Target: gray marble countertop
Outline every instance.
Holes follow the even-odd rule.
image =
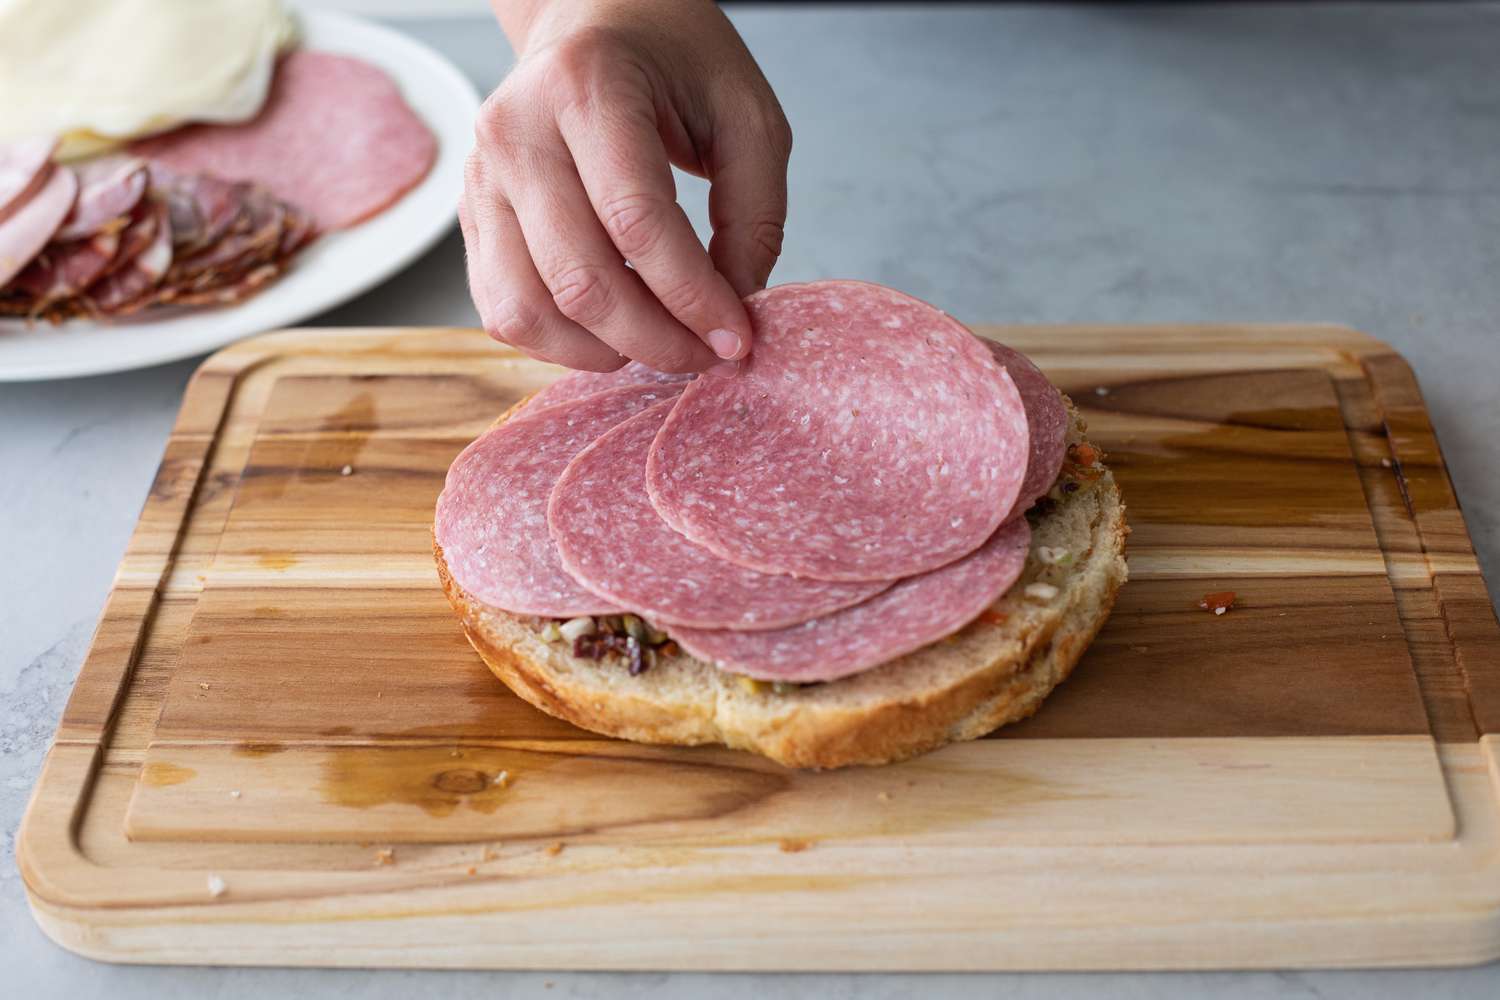
[[[1500,572],[1500,341],[1500,4],[1355,4],[1206,7],[731,7],[731,13],[781,96],[796,134],[787,243],[777,279],[858,276],[902,287],[971,321],[1039,323],[1328,320],[1351,324],[1390,342],[1415,365],[1489,578]],[[1229,996],[1233,997],[1500,996],[1500,966],[1455,971],[1177,974],[1113,976],[706,976],[356,972],[112,967],[80,959],[52,945],[32,924],[12,856],[16,827],[194,364],[184,363],[129,374],[0,389],[0,817],[8,857],[0,866],[0,961],[7,995],[19,997],[407,996],[442,990],[447,996],[907,997]],[[456,235],[382,288],[317,320],[325,324],[473,324]],[[511,61],[499,32],[484,20],[402,21],[401,26],[447,53],[487,91]],[[695,223],[705,224],[700,183],[682,187]]]

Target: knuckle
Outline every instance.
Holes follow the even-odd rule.
[[[660,371],[671,373],[680,373],[694,370],[696,360],[693,350],[684,342],[680,342],[674,339],[664,344],[655,346],[653,356],[650,361],[650,365]]]
[[[789,160],[793,146],[793,134],[789,123],[778,107],[765,124],[768,143],[772,152],[781,160]]]
[[[784,238],[784,225],[777,221],[762,220],[751,225],[748,235],[749,241],[753,248],[774,260],[780,256]]]
[[[549,279],[548,286],[557,307],[565,316],[586,327],[592,326],[608,314],[614,298],[604,267],[589,263],[575,263],[563,267]]]
[[[612,32],[605,28],[591,27],[573,33],[549,46],[534,57],[536,78],[543,91],[565,106],[587,102],[591,95],[601,90],[618,60],[616,54],[618,43]]]
[[[482,104],[474,125],[475,137],[478,147],[492,146],[503,143],[509,132],[509,113],[507,103],[502,91],[496,90]]]
[[[490,321],[486,326],[486,331],[493,339],[521,349],[536,349],[545,342],[545,324],[542,312],[517,296],[509,296],[495,304]]]
[[[665,207],[658,198],[645,194],[634,193],[614,198],[602,207],[601,220],[613,243],[627,259],[645,253],[659,244],[665,229],[664,217]]]
[[[682,280],[663,288],[657,299],[675,316],[688,316],[705,311],[711,300],[711,292],[709,282],[713,279],[711,273]]]

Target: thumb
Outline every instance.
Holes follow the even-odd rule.
[[[764,287],[781,251],[787,208],[787,169],[792,143],[790,128],[772,100],[773,119],[760,128],[738,125],[726,131],[715,144],[710,170],[709,216],[713,231],[709,251],[715,266],[741,297]]]

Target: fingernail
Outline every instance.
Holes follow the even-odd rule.
[[[714,365],[706,370],[707,374],[723,377],[733,377],[737,375],[740,367],[739,362],[735,361],[725,361]]]
[[[740,337],[731,330],[721,328],[710,331],[707,336],[708,344],[720,358],[733,359],[739,353],[741,344]]]

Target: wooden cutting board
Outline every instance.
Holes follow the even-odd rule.
[[[37,920],[62,945],[100,959],[144,962],[591,968],[812,969],[1174,968],[1475,962],[1500,955],[1500,633],[1412,373],[1389,348],[1358,333],[1335,327],[986,329],[1031,354],[1082,407],[1130,505],[1132,578],[1094,648],[1036,718],[987,738],[888,768],[800,774],[738,752],[644,747],[597,737],[540,714],[506,692],[469,649],[438,588],[428,546],[431,510],[449,460],[505,407],[558,374],[464,330],[304,330],[265,336],[214,355],[195,377],[19,834],[17,854]],[[1229,589],[1239,600],[1223,617],[1195,608],[1203,593]]]

